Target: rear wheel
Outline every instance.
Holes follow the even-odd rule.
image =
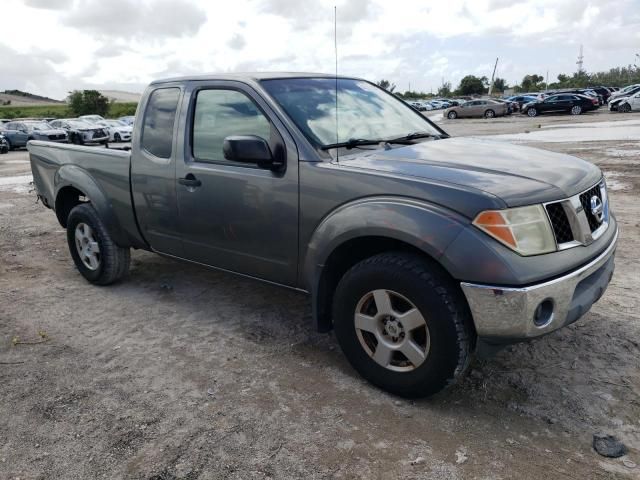
[[[72,208],[67,221],[67,237],[70,253],[78,270],[89,282],[99,285],[107,285],[115,282],[124,277],[128,272],[130,260],[130,249],[120,247],[114,243],[94,208],[88,202]]]
[[[494,118],[495,116],[495,111],[490,109],[486,111],[485,110],[484,117],[487,118]]]
[[[447,114],[447,118],[450,119],[456,119],[457,117],[457,113],[455,111],[451,111]]]
[[[408,397],[423,397],[436,393],[454,382],[465,372],[471,357],[472,336],[468,309],[460,291],[445,272],[422,257],[403,253],[387,253],[374,256],[359,263],[346,273],[339,283],[334,297],[333,316],[336,335],[343,351],[354,368],[370,382],[392,393]]]
[[[526,110],[528,111],[526,112],[529,117],[534,117],[538,115],[538,112],[536,108],[532,107]]]
[[[571,112],[572,115],[580,115],[582,112],[582,108],[580,105],[576,105],[572,107],[570,112]]]
[[[622,113],[628,113],[631,111],[631,107],[630,104],[626,103],[624,103],[618,107],[618,111]]]

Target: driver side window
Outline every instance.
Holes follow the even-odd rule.
[[[225,159],[223,151],[223,142],[226,137],[237,135],[254,135],[262,138],[271,144],[271,125],[269,121],[252,100],[245,94],[235,90],[215,89],[198,91],[196,99],[193,123],[192,151],[194,159],[203,162],[214,162],[235,163]]]

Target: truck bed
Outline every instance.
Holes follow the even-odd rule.
[[[130,187],[130,166],[131,156],[129,151],[96,147],[62,144],[44,141],[30,141],[27,146],[30,156],[34,185],[44,204],[50,208],[56,209],[56,197],[62,188],[73,187],[79,190],[92,201],[97,209],[107,210],[112,217],[113,224],[120,230],[117,236],[122,244],[129,243],[132,247],[143,243],[137,227],[132,203]]]

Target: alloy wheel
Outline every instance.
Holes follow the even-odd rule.
[[[93,231],[90,226],[85,223],[78,223],[75,229],[75,241],[78,254],[84,266],[91,270],[95,271],[99,268],[101,259],[100,248]]]
[[[354,316],[355,327],[358,340],[365,351],[377,364],[389,370],[400,372],[412,371],[420,366],[428,356],[430,348],[430,338],[429,331],[425,318],[415,305],[405,297],[393,291],[384,289],[379,289],[366,293],[358,302]]]

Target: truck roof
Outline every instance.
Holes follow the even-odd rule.
[[[218,74],[214,73],[209,74],[174,77],[151,81],[151,85],[173,82],[195,81],[218,80],[228,80],[245,81],[249,80],[258,81],[268,79],[293,78],[335,78],[335,74],[300,72],[240,72],[236,73],[222,73]],[[338,78],[354,78],[352,77],[338,75]]]

